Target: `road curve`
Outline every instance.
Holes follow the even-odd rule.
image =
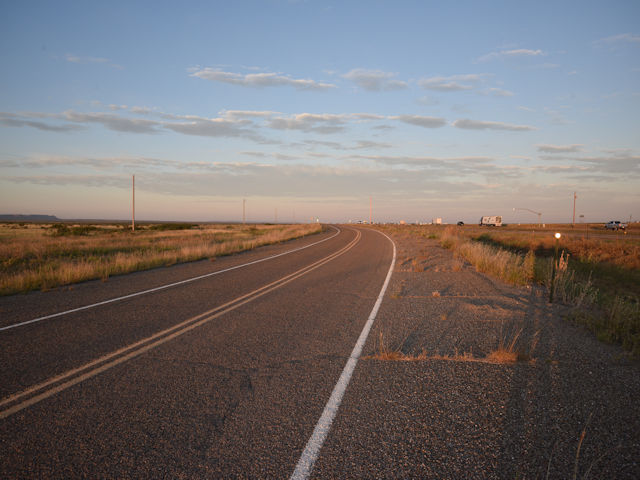
[[[196,478],[221,477],[287,478],[293,471],[370,315],[388,273],[393,253],[393,243],[376,231],[343,227],[337,236],[334,231],[209,262],[199,262],[83,284],[73,288],[0,299],[1,326],[10,325],[218,271],[222,273],[0,332],[0,474],[3,478],[144,477]],[[275,257],[239,268],[233,267],[269,257]],[[312,244],[316,244],[278,257],[273,256]]]

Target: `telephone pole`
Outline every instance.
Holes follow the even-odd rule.
[[[370,195],[370,211],[369,220],[369,224],[372,224],[372,198]]]
[[[135,175],[132,175],[132,231],[135,231]]]
[[[575,226],[575,214],[576,200],[577,196],[575,191],[574,193],[573,206],[573,213],[572,228],[576,227]]]
[[[242,222],[244,226],[245,224],[245,213],[246,203],[246,199],[243,199],[243,207]]]

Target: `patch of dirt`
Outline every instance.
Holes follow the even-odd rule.
[[[547,304],[547,293],[539,286],[513,287],[478,272],[433,240],[394,236],[401,262],[397,263],[388,291],[396,293],[385,298],[363,354],[371,380],[369,387],[375,390],[374,380],[392,382],[401,375],[405,391],[422,392],[420,385],[429,379],[428,396],[419,401],[410,395],[392,398],[402,406],[397,416],[430,417],[429,432],[400,429],[402,435],[415,435],[415,442],[433,439],[431,455],[451,464],[440,473],[448,478],[456,477],[455,462],[445,449],[437,452],[438,438],[448,438],[447,423],[452,417],[476,425],[471,437],[455,439],[463,447],[459,454],[471,458],[495,458],[483,478],[548,478],[566,478],[640,478],[640,363],[627,358],[621,348],[601,343],[589,332],[563,319],[568,307]],[[388,361],[379,359],[381,342],[391,354]],[[481,412],[471,399],[480,395],[486,404]],[[473,368],[450,368],[450,362],[469,365]],[[577,455],[579,437],[586,426],[585,438]],[[500,417],[484,418],[487,411],[499,412]],[[451,396],[457,400],[443,403],[436,399]],[[434,413],[433,406],[436,402],[441,410]]]

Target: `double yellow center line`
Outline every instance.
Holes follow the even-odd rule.
[[[68,371],[6,398],[0,401],[0,419],[6,418],[26,408],[127,361],[201,326],[262,296],[285,285],[331,261],[347,252],[357,244],[362,236],[357,229],[355,238],[343,248],[315,262],[279,279],[228,302],[132,344],[105,355],[82,366]]]

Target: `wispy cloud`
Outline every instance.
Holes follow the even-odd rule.
[[[120,132],[138,134],[157,134],[163,131],[171,131],[187,135],[215,137],[243,137],[262,143],[268,141],[257,133],[251,121],[226,118],[209,118],[191,115],[178,115],[162,113],[156,114],[161,120],[152,120],[148,118],[138,118],[115,113],[93,112],[85,113],[71,110],[60,113],[29,112],[20,114],[8,113],[0,113],[0,125],[11,127],[30,127],[53,132],[66,132],[85,128],[91,124],[98,124],[109,130]],[[49,119],[70,122],[65,124],[59,125],[42,122],[40,119]]]
[[[328,114],[319,114],[304,113],[286,117],[276,117],[271,119],[267,125],[270,128],[278,130],[299,130],[307,132],[313,132],[323,134],[328,134],[341,132],[345,129],[345,125],[347,118],[345,115]]]
[[[278,138],[269,139],[261,133],[268,129],[275,131],[297,131],[324,135],[339,134],[366,122],[372,122],[371,129],[378,130],[394,128],[389,122],[398,122],[425,128],[439,128],[447,126],[448,120],[442,117],[402,114],[404,115],[383,115],[372,113],[302,113],[287,115],[273,111],[222,110],[217,117],[204,117],[196,115],[179,115],[146,109],[131,108],[121,105],[111,108],[112,112],[79,112],[72,109],[59,113],[34,112],[0,113],[0,126],[11,127],[30,127],[55,132],[66,132],[88,127],[93,124],[100,125],[108,130],[136,134],[156,134],[168,131],[188,135],[211,137],[237,137],[244,138],[263,144],[282,144]],[[450,124],[456,128],[474,130],[507,130],[518,131],[535,130],[535,127],[491,121],[478,121],[466,119],[459,119]],[[387,144],[370,141],[359,141],[355,147],[340,145],[340,148],[387,148]]]
[[[635,44],[640,45],[640,34],[625,33],[623,34],[619,34],[603,38],[595,41],[594,44],[599,45],[627,44]]]
[[[4,112],[0,112],[0,125],[8,127],[26,127],[24,126],[35,128],[39,130],[53,132],[67,132],[76,131],[82,129],[83,127],[79,125],[71,124],[56,125],[47,123],[37,120],[35,120],[16,114]]]
[[[599,175],[601,179],[615,179],[616,181],[634,179],[640,178],[640,156],[631,152],[617,155],[600,157],[594,156],[587,157],[579,156],[569,156],[565,157],[554,155],[540,156],[541,159],[547,161],[559,161],[570,162],[570,164],[556,165],[546,165],[536,166],[535,169],[547,172],[565,172],[570,171],[575,174],[582,173],[593,175]]]
[[[144,119],[126,117],[107,113],[82,113],[71,110],[63,112],[62,117],[69,121],[77,123],[98,123],[111,130],[120,132],[141,133],[157,133],[160,123],[155,121]]]
[[[413,115],[401,115],[397,116],[392,116],[388,118],[395,120],[401,121],[401,122],[426,128],[439,128],[445,126],[447,123],[444,118],[436,117]]]
[[[455,128],[474,130],[497,130],[520,131],[527,131],[536,130],[536,127],[525,125],[518,125],[492,121],[479,121],[467,119],[460,119],[453,122],[452,124]]]
[[[233,119],[233,120],[250,118],[268,118],[281,113],[282,112],[270,111],[257,111],[235,110],[224,110],[220,113],[226,118]]]
[[[67,53],[64,58],[67,62],[79,64],[102,64],[114,68],[118,69],[122,69],[125,67],[112,62],[109,58],[86,56],[78,56],[73,54]]]
[[[213,137],[244,137],[259,142],[266,140],[252,130],[245,128],[245,124],[231,121],[220,118],[208,118],[192,116],[186,117],[181,121],[177,122],[167,122],[162,124],[163,128],[186,135]]]
[[[546,54],[540,49],[535,50],[529,49],[511,49],[509,50],[502,50],[490,53],[482,56],[477,59],[477,62],[485,62],[498,59],[509,59],[522,58],[542,56]]]
[[[247,87],[261,88],[268,87],[289,86],[301,90],[311,90],[322,91],[337,87],[332,84],[319,82],[309,79],[296,79],[285,75],[274,73],[260,73],[242,74],[222,71],[218,69],[206,68],[191,72],[190,76],[212,81]]]
[[[342,76],[345,78],[354,82],[361,88],[368,91],[383,91],[400,90],[408,88],[408,84],[403,81],[395,79],[396,74],[377,70],[354,69]]]
[[[481,94],[496,97],[509,97],[514,96],[514,93],[508,90],[499,88],[487,88],[489,89],[485,89],[480,92]]]
[[[469,90],[473,89],[477,83],[481,82],[487,75],[485,74],[461,74],[463,75],[441,76],[423,78],[418,81],[418,85],[425,89],[446,92]]]
[[[542,144],[538,144],[537,147],[538,151],[548,153],[572,153],[581,152],[583,148],[583,144],[560,145]]]

